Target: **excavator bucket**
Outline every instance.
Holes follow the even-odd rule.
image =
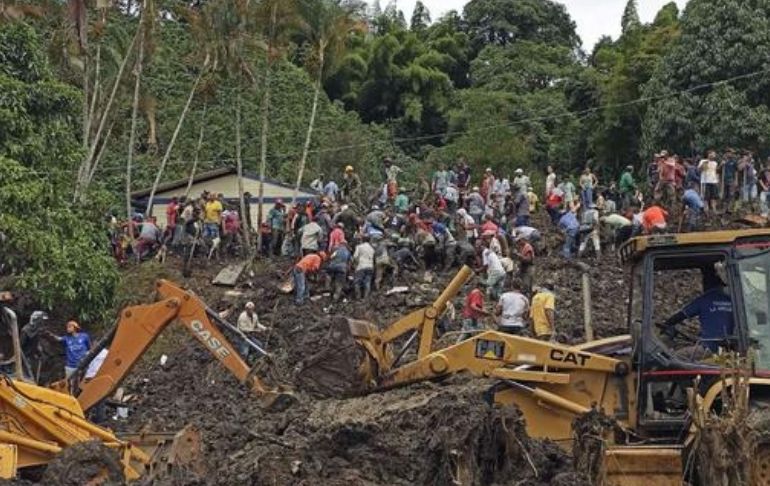
[[[325,341],[320,347],[324,350],[300,362],[300,370],[297,378],[302,389],[311,393],[326,397],[335,397],[356,395],[365,390],[367,383],[376,377],[376,373],[373,369],[372,359],[368,351],[357,342],[353,329],[359,327],[370,327],[373,331],[377,328],[372,324],[361,321],[350,321],[344,318],[332,318],[329,324],[329,331]]]
[[[378,387],[380,377],[397,367],[401,358],[417,343],[418,356],[429,353],[432,346],[436,321],[446,309],[447,304],[473,275],[472,269],[464,266],[431,305],[404,316],[384,329],[366,321],[341,318],[332,319],[326,341],[321,347],[323,351],[302,362],[298,381],[305,390],[325,396],[345,396],[354,395]],[[400,350],[395,356],[392,347],[399,344]]]
[[[604,458],[602,484],[608,486],[678,486],[682,484],[682,447],[646,446],[614,446],[605,451]]]
[[[150,483],[176,478],[204,477],[206,471],[203,459],[201,436],[193,426],[188,426],[176,433],[149,433],[145,432],[122,434],[120,439],[131,443],[133,447],[138,448],[150,458],[149,463],[145,464],[138,462],[132,463],[135,469],[141,472],[142,478]]]

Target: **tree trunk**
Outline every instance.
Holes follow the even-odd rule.
[[[103,142],[98,152],[94,162],[89,173],[87,180],[86,186],[89,187],[93,179],[96,171],[103,157],[107,147],[115,124],[115,119],[110,124],[110,125],[104,137]]]
[[[120,66],[109,98],[102,115],[98,128],[90,147],[88,154],[79,168],[73,200],[78,201],[82,196],[86,189],[86,180],[90,171],[92,163],[96,154],[100,139],[103,131],[123,75],[126,66],[129,58],[137,39],[141,32],[141,25],[132,41]]]
[[[193,163],[190,174],[188,179],[188,183],[185,192],[184,197],[188,199],[194,179],[199,161],[199,156],[203,141],[204,137],[205,125],[206,119],[207,107],[208,106],[204,105],[201,122],[200,130],[195,152]]]
[[[315,121],[317,113],[318,103],[322,84],[324,61],[324,52],[325,48],[322,44],[319,48],[319,70],[315,85],[313,103],[306,137],[300,162],[297,178],[292,197],[292,205],[298,196],[299,189],[301,185],[311,144]]]
[[[144,36],[140,40],[136,69],[136,76],[133,97],[131,121],[128,146],[128,150],[126,170],[126,190],[125,197],[127,218],[130,220],[132,214],[131,209],[131,197],[132,175],[134,152],[136,136],[136,130],[140,93],[141,79],[143,67],[144,49]]]
[[[190,91],[185,105],[179,119],[169,144],[162,160],[150,193],[146,210],[146,216],[150,215],[155,194],[160,183],[166,165],[169,159],[179,133],[188,112],[198,86],[207,69],[208,63],[207,57],[201,72],[195,81]]]
[[[264,181],[266,173],[268,135],[269,131],[270,80],[271,76],[271,56],[277,12],[277,2],[274,2],[272,7],[270,32],[268,36],[266,63],[266,70],[264,86],[264,91],[261,110],[261,134],[260,157],[260,168],[259,172],[260,184],[258,194],[259,201],[258,205],[257,224],[257,248],[260,252],[262,248],[262,233],[259,229],[263,219],[264,209]]]
[[[237,170],[238,194],[240,205],[240,219],[243,236],[244,244],[246,248],[246,254],[251,256],[252,252],[250,242],[250,229],[246,223],[246,206],[244,196],[243,173],[241,134],[241,129],[242,89],[238,89],[236,104],[236,156]]]
[[[101,89],[100,83],[101,61],[100,63],[101,53],[101,42],[97,46],[94,76],[94,81],[92,89],[90,102],[88,102],[88,98],[86,95],[86,104],[90,104],[88,108],[84,130],[84,147],[88,149],[90,141],[90,134],[96,110],[95,110],[99,93]]]

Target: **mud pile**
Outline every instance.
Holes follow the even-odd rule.
[[[588,484],[572,473],[572,460],[556,444],[529,439],[524,431],[524,422],[515,409],[501,409],[487,403],[483,395],[493,383],[482,380],[457,378],[438,384],[427,383],[356,398],[313,400],[305,395],[293,408],[281,413],[262,412],[252,396],[214,363],[204,364],[206,356],[187,348],[185,362],[174,360],[150,370],[144,388],[133,390],[143,396],[127,427],[145,426],[173,430],[192,422],[200,431],[206,447],[207,473],[197,484],[218,485],[240,484],[273,485],[323,484],[328,485],[444,485],[459,481],[465,485],[516,484],[555,484],[554,480],[569,480],[568,484]],[[191,367],[199,371],[190,375]]]

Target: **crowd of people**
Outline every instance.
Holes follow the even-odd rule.
[[[373,290],[398,284],[405,271],[446,270],[466,263],[477,270],[478,280],[466,298],[462,314],[465,330],[479,329],[483,320],[495,316],[500,330],[517,334],[528,332],[547,339],[554,335],[555,282],[533,282],[533,264],[546,248],[532,215],[542,206],[552,224],[564,236],[560,254],[567,258],[601,257],[607,246],[611,251],[636,235],[702,230],[705,214],[736,211],[742,205],[752,208],[759,206],[763,215],[767,216],[770,190],[770,160],[760,169],[749,152],[727,150],[720,158],[713,150],[697,163],[663,151],[655,155],[642,178],[628,165],[617,180],[601,181],[589,164],[578,177],[562,176],[548,166],[542,187],[535,188],[529,175],[519,167],[509,178],[488,168],[476,179],[465,159],[436,171],[409,192],[398,183],[403,170],[388,158],[382,162],[381,180],[372,186],[377,190],[368,197],[361,179],[352,166],[345,167],[340,183],[322,176],[310,183],[317,196],[311,200],[287,204],[277,199],[259,226],[260,255],[294,258],[291,275],[295,304],[304,305],[312,289],[330,292],[333,299],[367,299]],[[212,193],[203,193],[200,198],[173,200],[167,209],[165,229],[159,229],[152,218],[129,227],[136,238],[131,250],[139,259],[156,246],[179,245],[196,236],[213,243],[205,247],[232,251],[243,247],[238,203]],[[679,226],[671,227],[672,216],[679,215]],[[484,307],[485,297],[494,303],[493,309]],[[249,210],[244,221],[251,228]]]

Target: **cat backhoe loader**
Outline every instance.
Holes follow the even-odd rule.
[[[217,359],[240,381],[250,388],[265,407],[280,408],[293,402],[291,393],[269,389],[254,374],[223,334],[222,329],[227,329],[263,354],[267,353],[211,310],[197,297],[167,281],[157,282],[158,303],[128,307],[122,311],[116,325],[87,355],[73,378],[45,387],[32,383],[21,349],[15,314],[7,307],[2,307],[7,338],[1,341],[12,344],[0,351],[0,478],[14,478],[18,472],[48,464],[67,447],[89,441],[97,441],[119,452],[123,479],[154,478],[176,465],[197,469],[199,462],[200,439],[194,430],[188,428],[177,434],[142,433],[118,435],[87,420],[86,412],[111,396],[131,369],[168,325],[177,320]],[[84,372],[103,350],[107,351],[101,366],[93,376],[85,379]]]
[[[698,432],[691,418],[723,412],[722,390],[732,386],[725,364],[728,356],[751,356],[754,364],[747,386],[753,413],[762,414],[770,405],[770,229],[637,237],[621,248],[621,258],[631,271],[628,283],[628,323],[630,334],[570,347],[487,330],[452,346],[434,350],[436,321],[473,272],[464,267],[434,303],[382,329],[368,322],[350,321],[346,329],[337,329],[340,350],[345,346],[345,333],[363,350],[346,375],[338,369],[344,360],[339,359],[329,368],[338,376],[357,377],[360,391],[375,391],[419,381],[440,379],[461,372],[499,380],[488,395],[499,405],[516,405],[523,413],[530,436],[552,440],[570,449],[574,443],[573,421],[596,409],[613,421],[614,431],[603,438],[599,482],[606,485],[631,486],[664,486],[698,482],[699,465],[692,458]],[[770,438],[770,430],[754,445],[750,485],[770,485]],[[697,298],[680,313],[677,299],[683,298],[665,287],[677,281],[685,294]],[[700,324],[689,322],[690,331],[670,324],[676,316],[693,317],[700,312]],[[721,331],[714,334],[714,319],[721,319]],[[330,349],[329,361],[341,354]]]

